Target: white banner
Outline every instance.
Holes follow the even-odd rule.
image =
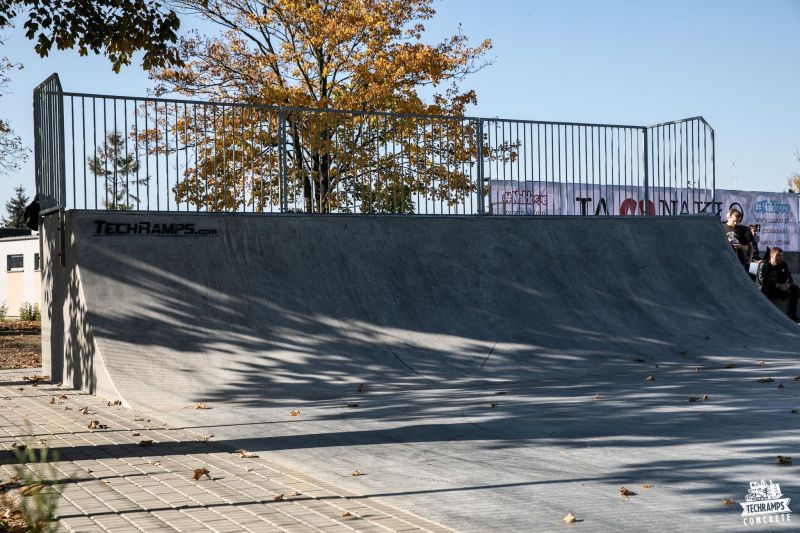
[[[798,194],[717,190],[714,198],[709,190],[651,187],[647,205],[645,205],[643,188],[638,186],[568,183],[564,184],[539,181],[522,182],[507,180],[492,180],[490,188],[491,213],[502,215],[638,215],[647,212],[654,215],[675,215],[705,213],[717,213],[723,221],[730,206],[740,209],[744,213],[743,225],[755,224],[759,231],[759,247],[762,252],[768,247],[778,246],[787,251],[800,251],[800,227],[798,215]]]

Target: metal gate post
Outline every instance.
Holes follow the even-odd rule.
[[[477,169],[477,197],[478,201],[477,210],[477,214],[481,215],[485,214],[485,200],[483,192],[484,182],[484,168],[483,145],[483,121],[479,119],[477,122],[476,135],[476,147]]]
[[[644,137],[644,202],[642,211],[644,216],[649,216],[649,158],[648,153],[650,148],[649,143],[648,128],[642,128]]]

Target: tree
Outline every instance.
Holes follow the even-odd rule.
[[[789,192],[793,192],[800,193],[800,172],[797,172],[788,178]],[[799,164],[800,162],[800,148],[795,153],[795,158]]]
[[[8,218],[2,218],[2,226],[8,228],[25,228],[24,215],[25,208],[29,202],[29,198],[25,193],[24,187],[21,185],[15,188],[15,196],[6,202],[5,206],[8,214]]]
[[[107,134],[104,144],[98,151],[98,155],[88,157],[88,165],[91,172],[103,181],[105,192],[104,208],[111,210],[130,210],[139,202],[139,188],[147,185],[148,177],[139,177],[139,161],[135,154],[129,153],[123,137],[119,132],[112,132]]]
[[[146,69],[180,62],[175,44],[180,23],[175,11],[164,12],[162,2],[145,0],[11,0],[0,2],[0,28],[11,25],[14,18],[21,14],[26,18],[24,25],[27,38],[36,41],[35,50],[42,57],[46,57],[54,46],[59,50],[76,48],[82,56],[90,51],[108,56],[114,71],[118,72],[122,66],[130,64],[133,52],[144,51],[142,66]]]
[[[28,152],[22,144],[21,138],[14,133],[9,122],[5,120],[0,119],[0,174],[16,171],[28,156]],[[22,65],[12,63],[7,57],[0,57],[0,96],[6,93],[10,80],[8,72],[22,69]],[[0,38],[0,45],[4,43]]]
[[[143,136],[160,150],[177,150],[178,141],[197,150],[196,165],[185,168],[184,179],[173,189],[176,199],[211,209],[236,209],[249,201],[255,211],[277,201],[279,184],[275,169],[283,165],[291,183],[286,195],[301,198],[306,211],[410,212],[418,202],[434,200],[452,205],[474,191],[474,181],[466,178],[478,147],[474,122],[453,120],[432,121],[423,128],[411,121],[362,114],[366,112],[389,112],[397,114],[462,116],[467,106],[476,103],[475,91],[461,91],[457,83],[486,64],[479,61],[492,44],[487,40],[472,48],[461,33],[432,46],[422,42],[423,22],[435,15],[430,0],[183,0],[177,4],[222,28],[220,37],[205,37],[195,32],[178,43],[185,63],[182,67],[157,67],[150,74],[159,82],[157,93],[176,92],[217,102],[236,102],[292,108],[309,108],[318,112],[289,111],[281,117],[269,110],[203,113],[202,118],[178,117],[170,124],[163,113],[160,125]],[[175,146],[167,146],[161,136],[165,128],[174,131]],[[424,86],[437,90],[427,103],[418,91]],[[335,110],[353,110],[358,113],[331,113]],[[286,139],[278,135],[285,123]],[[242,169],[252,169],[249,181]]]

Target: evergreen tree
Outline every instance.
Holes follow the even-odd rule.
[[[136,176],[139,169],[139,162],[134,153],[129,153],[123,136],[118,131],[107,134],[105,143],[100,149],[97,156],[88,158],[89,169],[96,176],[104,181],[105,195],[103,202],[106,209],[113,210],[126,210],[134,208],[139,199],[137,195],[138,188],[147,184],[148,179]]]
[[[8,218],[2,218],[2,226],[8,228],[25,228],[24,217],[24,212],[26,207],[29,202],[29,198],[25,193],[24,187],[21,185],[15,188],[15,196],[6,202],[5,206],[8,214]]]

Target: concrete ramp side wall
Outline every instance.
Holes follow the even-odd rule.
[[[71,222],[71,213],[45,217],[43,227],[43,290],[42,336],[43,372],[51,377],[54,381],[110,399],[119,399],[119,394],[109,376],[97,347],[88,316],[77,257],[77,250]],[[62,249],[64,257],[62,266]]]

